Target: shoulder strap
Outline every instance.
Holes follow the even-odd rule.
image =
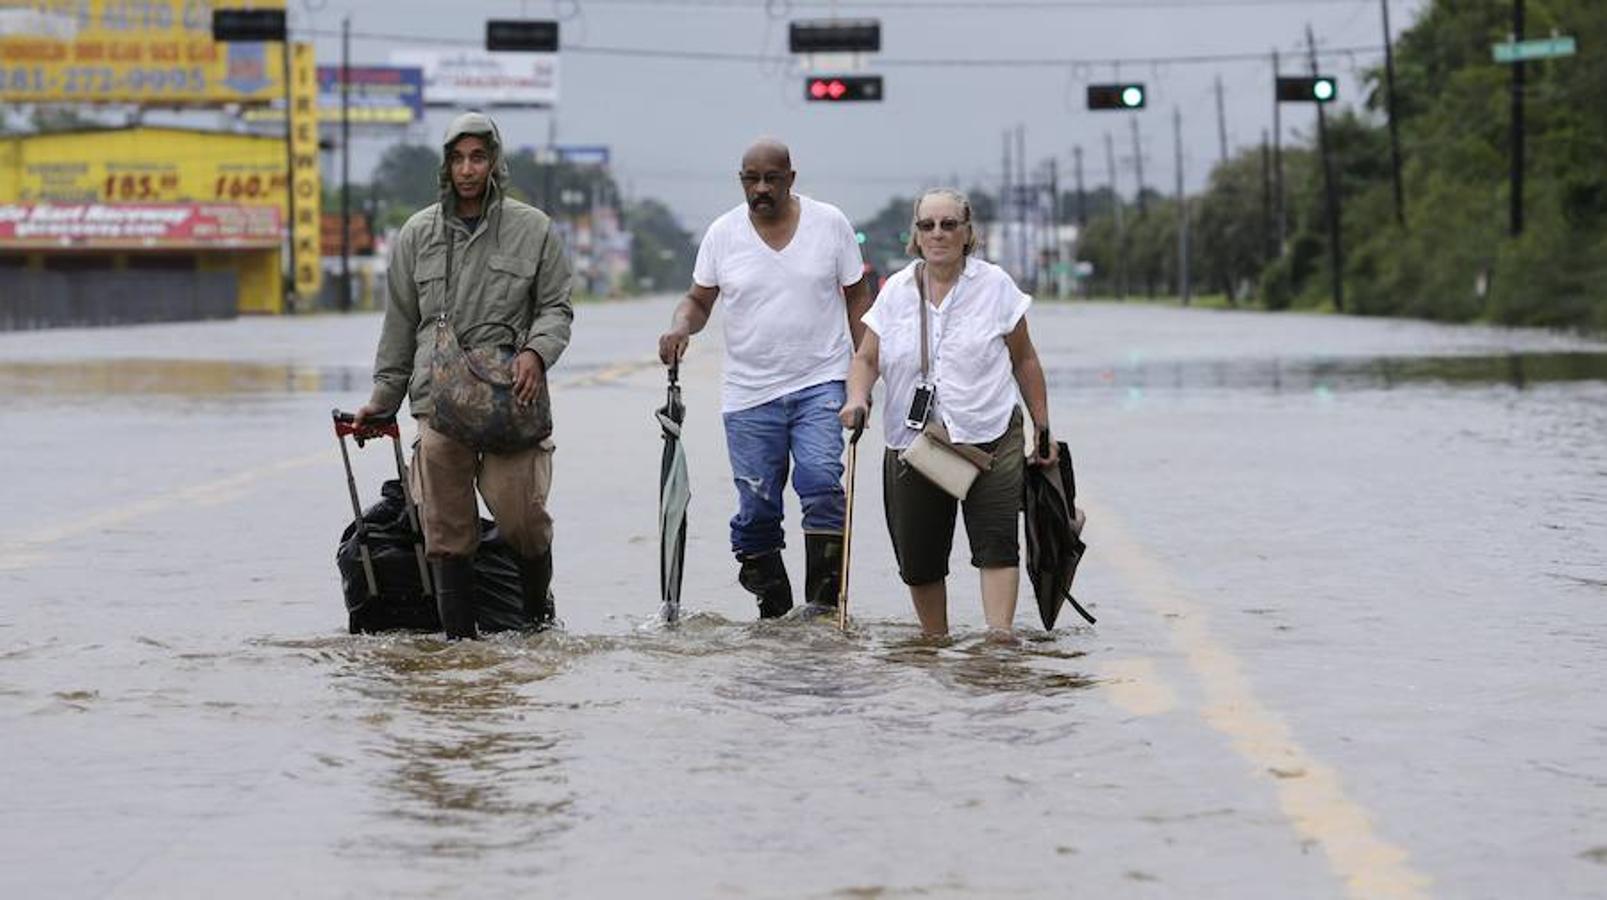
[[[915,278],[919,302],[918,306],[921,334],[921,376],[923,381],[929,381],[929,349],[929,330],[928,321],[926,279],[927,274],[925,262],[917,263]]]
[[[445,279],[441,317],[445,319],[449,311],[453,297],[452,288],[452,272],[453,258],[455,251],[455,231],[450,222],[443,219],[443,223],[448,237],[445,261]],[[445,215],[443,206],[443,216]]]
[[[444,222],[447,235],[447,247],[445,261],[445,283],[443,287],[444,296],[438,321],[450,325],[449,316],[454,298],[452,279],[453,257],[455,253],[455,230],[449,222]],[[514,335],[513,343],[518,344],[519,329],[510,324],[502,322],[484,322],[469,327],[464,333],[471,333],[478,328],[491,327],[504,328]],[[454,334],[461,342],[463,337],[454,330]]]

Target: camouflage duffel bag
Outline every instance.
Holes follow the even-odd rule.
[[[438,319],[432,358],[430,427],[481,452],[506,453],[531,448],[552,434],[551,405],[546,384],[539,384],[536,398],[528,405],[520,406],[514,397],[515,358],[520,349],[512,343],[465,348],[444,317]],[[517,331],[510,326],[504,326],[517,337]],[[538,366],[538,380],[544,376]]]

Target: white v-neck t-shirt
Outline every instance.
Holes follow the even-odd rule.
[[[1006,431],[1019,397],[1006,340],[1033,302],[1001,267],[974,257],[967,258],[961,276],[936,310],[921,300],[915,280],[917,261],[890,277],[862,321],[879,339],[879,372],[885,384],[883,411],[885,445],[902,451],[919,433],[905,424],[917,384],[921,381],[921,309],[927,313],[929,367],[928,376],[936,387],[932,415],[941,420],[953,441],[970,444],[983,443],[997,439]]]
[[[863,262],[851,223],[835,206],[794,194],[800,208],[799,222],[792,240],[779,252],[765,243],[752,224],[745,202],[715,219],[700,244],[693,275],[696,285],[718,289],[723,308],[725,351],[721,410],[727,413],[752,408],[807,387],[846,378],[853,352],[843,288],[863,278]]]

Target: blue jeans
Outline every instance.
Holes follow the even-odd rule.
[[[844,440],[838,414],[845,400],[845,382],[833,381],[806,388],[761,405],[723,415],[731,466],[739,503],[738,511],[730,521],[732,549],[739,557],[767,553],[784,547],[782,490],[788,480],[789,454],[794,465],[792,483],[802,505],[803,528],[807,532],[842,533],[844,525],[845,497],[842,485]]]

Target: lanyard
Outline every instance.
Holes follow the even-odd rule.
[[[927,298],[931,293],[929,266],[923,261],[918,267],[917,287],[919,302],[921,337],[921,379],[923,383],[932,384],[932,379],[929,370],[929,329],[928,318],[929,314]],[[951,287],[950,293],[951,299],[955,288]]]

